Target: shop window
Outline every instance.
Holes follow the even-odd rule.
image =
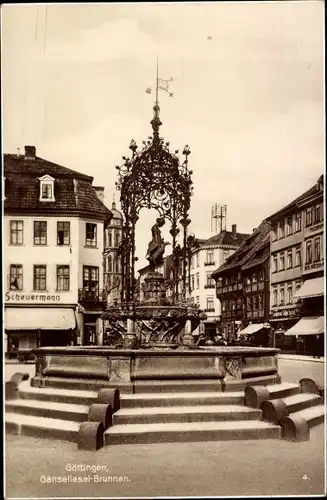
[[[14,220],[10,221],[10,244],[13,245],[22,245],[23,243],[23,228],[24,226],[23,221],[17,221]]]
[[[57,245],[62,246],[66,245],[70,245],[70,222],[68,221],[62,222],[64,221],[58,221],[57,224]]]
[[[70,287],[70,272],[69,265],[58,265],[57,268],[57,291],[69,291]]]
[[[33,287],[34,291],[45,291],[46,289],[46,266],[44,265],[34,265],[33,280]]]
[[[34,221],[34,245],[47,245],[47,222],[45,221]]]
[[[12,264],[10,267],[9,286],[10,290],[23,290],[23,266],[21,265]]]
[[[86,223],[86,235],[85,246],[90,247],[96,247],[97,243],[97,224],[90,223]]]

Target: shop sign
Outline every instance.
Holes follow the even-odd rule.
[[[271,318],[291,318],[298,317],[300,314],[300,309],[296,308],[297,309],[288,309],[276,311],[272,311],[271,316]]]
[[[60,295],[54,294],[27,294],[15,292],[6,292],[5,297],[5,301],[8,303],[18,303],[16,302],[25,303],[30,302],[39,303],[60,303],[61,299]]]

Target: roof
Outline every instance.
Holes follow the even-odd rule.
[[[123,218],[122,213],[116,209],[116,204],[113,200],[112,205],[111,211],[113,215],[113,219],[118,219],[122,220]]]
[[[90,215],[96,219],[105,220],[111,219],[112,215],[111,211],[99,200],[92,186],[93,178],[62,166],[48,161],[38,157],[34,159],[25,160],[25,156],[19,156],[11,154],[4,154],[4,160],[5,192],[4,211],[17,212],[40,212],[50,214],[60,212],[81,213]],[[38,179],[44,175],[49,175],[55,179],[54,184],[54,202],[49,201],[45,202],[39,200],[40,183]]]
[[[259,264],[267,247],[269,248],[270,236],[270,225],[265,221],[263,221],[250,236],[248,236],[234,253],[226,259],[225,263],[220,266],[217,270],[212,273],[212,276],[218,276],[225,273],[227,271],[235,270],[236,268],[239,270],[244,270],[255,265]]]
[[[323,185],[323,176],[324,175],[320,176],[316,183],[311,188],[307,190],[288,204],[276,212],[265,219],[266,221],[270,222],[287,212],[293,208],[295,209],[299,203],[303,201],[314,194],[317,193],[317,189],[319,189],[319,185]]]
[[[223,230],[218,234],[211,237],[203,242],[200,246],[208,246],[212,245],[216,246],[218,245],[235,246],[239,247],[246,238],[249,237],[249,234],[241,233],[234,233],[229,231]]]

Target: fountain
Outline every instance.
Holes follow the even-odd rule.
[[[120,250],[122,269],[122,286],[120,303],[108,306],[102,317],[116,340],[111,345],[101,346],[47,347],[36,349],[36,374],[30,383],[36,387],[55,386],[85,389],[106,387],[117,388],[126,393],[177,390],[200,390],[207,389],[218,391],[239,390],[249,385],[278,383],[280,379],[278,374],[277,357],[278,349],[237,347],[196,348],[194,341],[194,331],[206,314],[188,300],[190,277],[188,234],[190,201],[193,189],[191,177],[192,173],[188,168],[189,145],[183,148],[184,161],[180,162],[177,151],[170,153],[169,146],[159,135],[160,121],[158,99],[153,107],[154,115],[152,120],[153,136],[144,141],[140,152],[134,139],[130,142],[131,158],[123,157],[124,164],[117,168],[119,172],[117,187],[121,194],[120,198],[124,221],[122,240]],[[135,229],[141,208],[154,209],[160,214],[151,230],[152,238],[148,246],[147,257],[150,270],[145,280],[142,301],[138,299],[135,287]],[[170,295],[167,294],[167,282],[160,271],[167,242],[161,237],[161,229],[167,220],[171,226],[169,232],[172,238],[172,275]],[[182,241],[180,246],[176,240],[179,234]]]

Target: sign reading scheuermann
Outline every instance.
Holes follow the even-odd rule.
[[[6,292],[5,297],[5,301],[14,303],[21,302],[25,303],[29,302],[55,303],[60,303],[61,299],[60,295],[50,294],[23,294],[15,292]]]

